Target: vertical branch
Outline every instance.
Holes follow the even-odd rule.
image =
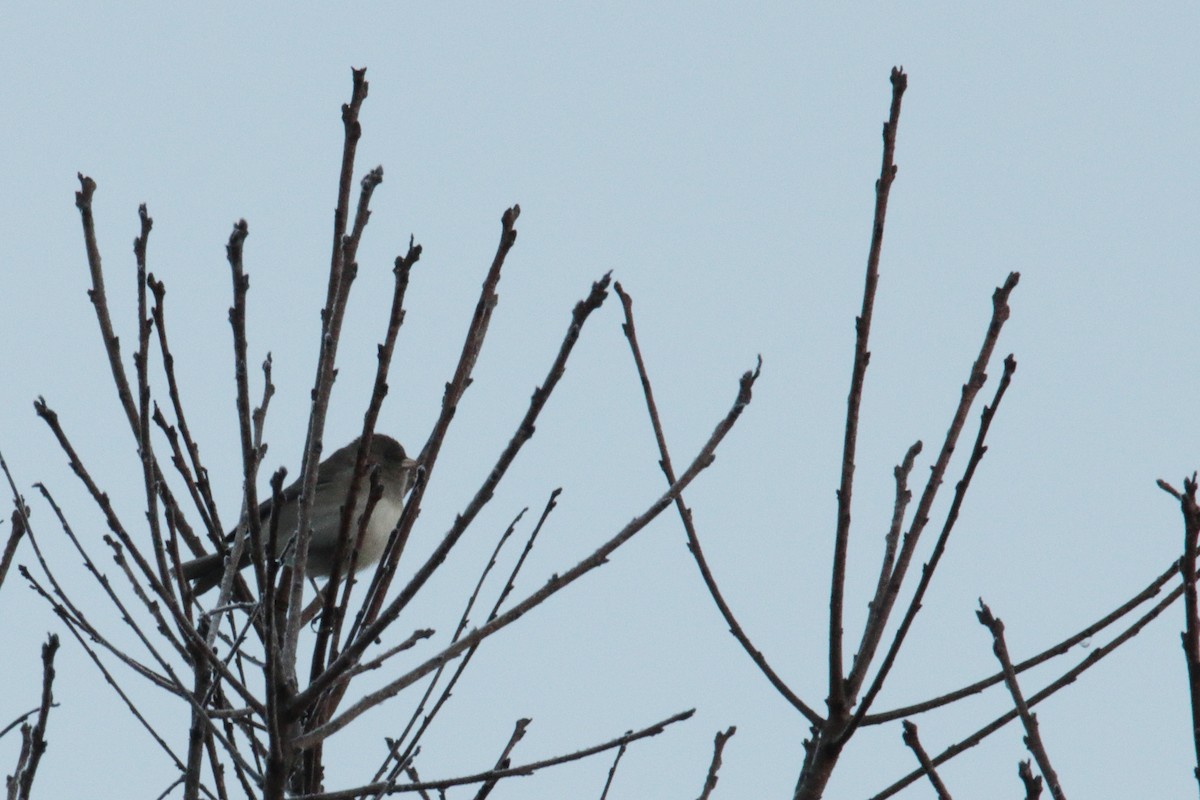
[[[148,312],[146,291],[147,283],[146,250],[153,222],[144,203],[139,205],[140,232],[134,242],[137,282],[138,346],[134,354],[138,394],[137,436],[139,455],[142,465],[147,507],[147,518],[150,530],[152,546],[164,591],[172,591],[173,587],[166,558],[162,534],[158,516],[158,484],[150,432],[150,392],[148,372],[149,342],[152,320]]]
[[[889,192],[897,171],[894,161],[895,144],[902,98],[907,86],[907,75],[899,68],[892,68],[891,80],[893,90],[889,118],[883,129],[884,147],[880,177],[876,184],[876,201],[861,313],[856,320],[856,344],[851,384],[848,399],[840,484],[837,494],[838,511],[831,590],[829,640],[829,713],[832,720],[846,713],[846,688],[844,684],[843,653],[843,607],[846,563],[851,520],[851,504],[859,418],[864,379],[870,356],[868,348]]]
[[[174,360],[170,350],[166,331],[164,302],[166,292],[165,285],[151,274],[147,275],[147,283],[155,299],[151,312],[153,317],[159,343],[159,348],[168,385],[168,391],[182,438],[191,463],[196,485],[204,504],[199,508],[209,527],[210,535],[220,539],[224,534],[217,507],[212,495],[208,475],[199,458],[199,449],[192,436],[182,405],[174,369]]]
[[[265,574],[256,479],[260,457],[254,444],[248,380],[246,325],[246,297],[249,287],[249,278],[245,273],[243,261],[244,242],[248,234],[248,227],[244,218],[235,224],[227,245],[227,258],[230,264],[233,294],[233,303],[229,311],[229,320],[233,334],[237,412],[243,465],[243,509],[245,525],[239,524],[228,556],[229,560],[221,584],[218,606],[223,606],[228,600],[234,580],[238,573],[248,538],[259,588],[264,586]],[[209,636],[215,636],[217,626],[212,626]]]
[[[92,280],[92,287],[87,293],[94,306],[118,395],[131,427],[136,432],[138,428],[138,414],[120,356],[119,338],[114,333],[109,312],[100,255],[95,235],[92,199],[97,186],[94,180],[80,173],[78,177],[82,189],[76,193],[76,205],[80,212],[83,227],[87,257]]]
[[[356,221],[352,233],[347,235],[350,195],[358,141],[363,133],[358,115],[368,92],[365,69],[354,69],[351,101],[342,106],[344,140],[334,224],[327,298],[321,313],[321,336],[307,432],[299,481],[301,488],[298,500],[296,537],[292,563],[283,568],[274,605],[284,617],[284,627],[279,633],[279,655],[274,661],[279,677],[295,689],[297,647],[304,611],[302,599],[311,535],[311,521],[327,410],[336,373],[334,366],[349,290],[357,269],[354,259],[359,241],[369,216],[368,204],[374,189],[382,180],[382,168],[376,168],[363,177]],[[291,746],[294,719],[280,719],[288,730],[276,771],[268,775],[268,792],[273,797],[282,797],[294,752]],[[299,789],[317,789],[301,776]],[[320,775],[319,765],[310,765],[309,775]],[[286,708],[286,698],[281,698],[280,708]]]
[[[609,791],[615,777],[615,773],[628,747],[624,742],[618,749],[609,770],[604,787],[600,796],[600,800],[607,800]]]
[[[196,704],[192,709],[192,718],[189,734],[184,786],[184,800],[197,800],[200,793],[200,774],[205,745],[211,743],[209,732],[211,722],[207,720],[204,705],[211,688],[212,674],[205,664],[203,652],[194,643],[191,647],[191,656],[194,667],[193,686],[193,697]],[[202,619],[197,629],[202,638],[207,634],[208,620]]]
[[[474,312],[453,377],[444,390],[441,413],[417,460],[429,471],[435,463],[448,427],[456,412],[458,404],[472,380],[471,376],[489,326],[491,315],[498,302],[497,288],[506,257],[518,238],[515,223],[521,213],[519,205],[514,204],[502,214],[502,232],[495,256],[483,283],[481,293]]]
[[[1187,669],[1191,708],[1194,745],[1196,749],[1197,765],[1193,772],[1200,781],[1200,602],[1197,595],[1196,581],[1197,577],[1196,560],[1200,530],[1200,508],[1197,504],[1197,478],[1194,473],[1191,479],[1184,479],[1184,491],[1180,499],[1185,525],[1184,555],[1179,562],[1185,603],[1185,629],[1181,636]]]
[[[42,756],[46,748],[45,733],[49,710],[53,703],[52,685],[55,677],[54,659],[60,643],[57,635],[51,634],[42,649],[43,673],[43,683],[41,701],[36,722],[31,728],[28,724],[22,726],[24,744],[17,767],[10,781],[10,796],[14,796],[21,800],[28,800],[34,778]],[[11,792],[14,783],[17,793]]]
[[[896,489],[892,520],[885,538],[885,550],[874,597],[869,605],[869,614],[882,602],[893,571],[901,531],[907,507],[912,498],[912,493],[907,484],[908,478],[914,466],[916,456],[920,454],[924,444],[919,440],[910,447],[901,463],[894,468],[894,474]],[[851,671],[850,685],[854,685],[854,674],[861,661],[857,657]],[[868,626],[864,631],[864,638],[870,630]],[[860,644],[859,654],[864,650]]]
[[[341,113],[344,129],[343,154],[339,177],[337,204],[335,210],[330,272],[324,314],[331,313],[341,283],[343,266],[342,255],[342,239],[346,230],[349,213],[349,199],[352,184],[357,145],[362,132],[358,117],[363,102],[367,96],[369,86],[365,78],[366,69],[352,69],[353,88],[350,103],[343,104]]]

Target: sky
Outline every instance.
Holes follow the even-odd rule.
[[[915,439],[926,443],[913,480],[926,476],[990,317],[992,292],[1011,270],[1021,272],[984,399],[1009,352],[1019,363],[944,561],[877,709],[892,708],[969,683],[996,670],[989,637],[973,615],[981,596],[1007,625],[1009,648],[1018,659],[1059,641],[1128,599],[1177,558],[1183,536],[1178,504],[1154,485],[1200,468],[1195,359],[1198,219],[1196,6],[1186,3],[828,4],[514,4],[360,4],[349,10],[291,4],[10,4],[0,34],[0,171],[2,354],[0,448],[30,506],[51,567],[118,642],[130,637],[82,569],[33,483],[45,482],[88,548],[103,557],[104,523],[31,403],[43,395],[128,527],[146,533],[139,466],[97,333],[74,193],[77,171],[94,177],[97,231],[127,370],[135,334],[133,238],[142,201],[154,219],[148,265],[167,288],[167,321],[185,402],[225,518],[237,515],[240,473],[224,246],[235,220],[246,218],[251,363],[274,358],[266,467],[298,469],[314,369],[350,67],[368,67],[357,174],[383,164],[346,323],[325,441],[348,442],[360,427],[390,300],[392,262],[413,235],[422,246],[379,428],[418,448],[435,420],[508,206],[522,206],[490,334],[438,465],[412,546],[431,548],[485,478],[548,369],[576,302],[609,270],[634,297],[638,328],[676,465],[686,464],[733,401],[739,375],[764,358],[752,404],[686,497],[717,580],[746,631],[802,699],[824,709],[829,579],[845,408],[892,66],[908,72],[863,407],[847,593],[846,640],[856,642],[892,508],[893,468]],[[424,746],[422,776],[453,776],[487,768],[521,716],[534,720],[515,757],[527,761],[590,745],[694,707],[696,716],[626,753],[609,797],[696,797],[718,732],[733,724],[716,797],[789,797],[809,730],[730,637],[689,556],[679,519],[665,513],[599,569],[485,644]],[[524,506],[524,534],[554,488],[564,491],[516,590],[523,597],[603,543],[666,488],[614,296],[590,320],[534,435],[486,510],[401,628],[431,626],[447,637],[497,537]],[[1063,787],[1073,796],[1183,796],[1195,790],[1179,604],[1037,711]],[[64,639],[37,796],[158,796],[174,778],[169,762],[130,717],[73,640]],[[5,660],[0,725],[36,705],[40,643],[61,624],[14,572],[0,591]],[[869,797],[915,766],[897,724],[865,731],[848,746],[826,796]],[[1010,725],[942,770],[952,794],[982,798],[1017,797],[1021,731]],[[404,696],[329,744],[329,789],[365,781],[412,707]],[[605,756],[499,785],[493,797],[599,796],[611,761]],[[1010,705],[996,688],[955,708],[916,717],[926,749],[938,752]],[[186,708],[119,669],[118,678],[182,751]],[[1031,693],[1108,639],[1101,636],[1023,679]],[[940,524],[969,449],[960,446],[932,516]],[[0,765],[10,771],[19,743],[0,739]],[[930,797],[923,782],[899,796]]]

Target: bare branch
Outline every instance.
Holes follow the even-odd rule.
[[[528,718],[522,718],[517,720],[509,740],[495,764],[494,770],[502,770],[511,766],[511,754],[516,745],[523,739],[528,726],[532,720]],[[481,785],[475,796],[475,800],[485,800],[498,783],[499,778],[490,778]]]
[[[1020,761],[1018,767],[1018,774],[1022,781],[1026,791],[1026,800],[1038,800],[1041,794],[1043,783],[1042,777],[1034,775],[1031,768],[1031,764],[1030,760]]]
[[[12,779],[18,786],[17,797],[21,800],[28,800],[34,778],[42,756],[46,749],[45,732],[50,708],[54,705],[52,689],[55,676],[54,659],[59,646],[59,640],[56,634],[50,634],[42,649],[43,675],[42,695],[36,722],[33,726],[22,725],[23,736],[27,738],[29,747],[22,750],[21,759]]]
[[[847,410],[840,483],[837,493],[838,515],[831,586],[829,641],[829,713],[831,718],[840,718],[847,709],[847,688],[844,684],[842,629],[845,574],[851,519],[851,506],[858,428],[863,386],[870,355],[868,348],[879,269],[888,199],[897,170],[894,160],[897,130],[903,95],[907,87],[907,75],[899,68],[893,68],[891,75],[892,97],[889,117],[883,128],[884,144],[880,177],[876,183],[876,200],[861,312],[856,321],[856,347]]]

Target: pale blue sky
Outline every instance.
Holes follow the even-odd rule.
[[[859,452],[846,638],[855,642],[891,506],[892,467],[915,438],[926,441],[923,477],[983,334],[993,289],[1014,268],[1023,274],[997,357],[1014,352],[1020,364],[946,559],[879,709],[957,687],[994,670],[989,638],[972,613],[981,594],[1005,622],[1017,657],[1053,643],[1126,599],[1170,563],[1182,540],[1177,506],[1153,484],[1200,467],[1196,413],[1198,97],[1197,7],[1179,3],[841,5],[818,11],[793,4],[502,4],[463,10],[361,3],[352,12],[296,6],[9,5],[0,38],[5,123],[0,130],[0,296],[4,296],[1,448],[34,509],[34,522],[54,564],[113,631],[120,624],[89,585],[30,484],[46,481],[98,555],[103,526],[30,403],[44,394],[131,528],[140,520],[139,468],[96,333],[74,195],[77,170],[95,177],[99,237],[126,358],[134,341],[132,244],[140,201],[155,219],[148,261],[167,286],[168,323],[191,418],[228,519],[239,492],[224,243],[235,219],[247,218],[251,354],[276,359],[268,465],[294,464],[301,446],[318,329],[350,66],[369,67],[358,172],[384,164],[346,329],[327,442],[346,442],[358,428],[390,297],[391,264],[413,233],[422,245],[381,429],[419,445],[432,423],[508,204],[523,206],[490,337],[446,447],[418,529],[418,544],[434,542],[486,474],[552,359],[574,303],[608,269],[634,294],[641,336],[677,463],[689,457],[733,399],[737,377],[762,353],[765,367],[752,406],[688,497],[716,575],[747,630],[801,697],[823,707],[829,568],[844,406],[892,65],[908,71]],[[715,731],[734,723],[718,797],[784,797],[792,790],[807,729],[738,650],[704,591],[676,519],[665,515],[600,570],[486,645],[426,743],[423,776],[476,772],[494,759],[517,716],[534,717],[518,761],[584,746],[696,706],[696,718],[627,753],[610,797],[687,797],[699,794]],[[656,497],[663,487],[615,297],[592,319],[533,440],[412,623],[448,632],[494,538],[523,505],[539,511],[554,486],[565,490],[518,592],[573,564]],[[1195,790],[1178,607],[1038,713],[1062,782],[1072,796],[1183,796]],[[157,796],[172,771],[71,641],[64,642],[39,796]],[[6,657],[0,724],[34,705],[39,643],[58,623],[14,573],[0,594]],[[863,798],[913,768],[913,759],[892,726],[854,739],[829,790],[830,798]],[[943,771],[956,797],[1017,797],[1021,732],[1009,727]],[[408,706],[401,702],[331,748],[330,789],[365,779]],[[500,786],[494,797],[598,796],[609,762],[601,758]],[[956,711],[917,718],[926,747],[936,752],[1009,702],[996,690]],[[182,750],[184,708],[123,675]],[[0,764],[11,770],[16,743],[0,742]],[[945,512],[960,460],[933,515]],[[902,797],[929,797],[924,783]]]

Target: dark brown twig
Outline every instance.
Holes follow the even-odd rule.
[[[883,152],[880,176],[876,183],[876,200],[861,312],[856,321],[856,347],[847,410],[840,483],[837,493],[838,511],[831,586],[829,638],[829,714],[832,719],[840,719],[847,712],[847,689],[843,664],[843,604],[846,564],[851,522],[851,505],[858,429],[864,379],[870,356],[868,347],[879,269],[888,199],[897,170],[894,160],[897,132],[902,99],[907,86],[907,75],[898,67],[891,71],[892,97],[889,117],[883,128]]]
[[[505,769],[511,766],[511,754],[516,745],[524,738],[527,729],[532,720],[528,718],[522,718],[517,720],[510,738],[496,762],[492,770],[497,771]],[[486,800],[498,783],[499,778],[490,778],[482,783],[475,796],[474,800]]]
[[[1030,760],[1019,761],[1018,770],[1018,774],[1021,779],[1026,791],[1026,800],[1039,800],[1043,786],[1043,781],[1041,776],[1035,776],[1033,773]]]
[[[174,594],[175,585],[171,582],[159,517],[156,475],[157,467],[151,439],[149,369],[149,344],[152,320],[148,310],[146,290],[147,276],[146,251],[153,222],[144,203],[139,205],[140,232],[134,242],[137,279],[137,311],[138,345],[133,356],[137,383],[138,409],[136,437],[143,474],[143,480],[146,499],[146,516],[149,524],[151,544],[163,590]]]
[[[895,467],[893,471],[896,487],[892,521],[885,538],[885,549],[875,594],[869,605],[869,611],[879,606],[889,584],[895,562],[896,553],[907,507],[913,497],[907,482],[915,463],[916,456],[920,454],[924,444],[918,439],[907,451],[901,463]]]
[[[147,284],[155,299],[151,310],[168,387],[168,391],[175,417],[190,463],[190,470],[183,459],[176,459],[176,468],[184,478],[190,489],[194,488],[193,496],[197,508],[215,545],[225,535],[217,506],[213,498],[207,472],[200,459],[199,448],[192,435],[185,415],[174,369],[174,358],[169,346],[165,318],[165,285],[151,273],[147,275]],[[160,425],[165,431],[168,427],[164,418]]]
[[[729,739],[736,733],[736,726],[731,726],[724,731],[719,731],[715,734],[713,755],[703,788],[698,800],[709,800],[710,797],[718,782],[718,775],[722,762],[722,757],[724,748]]]
[[[391,746],[388,753],[372,780],[377,782],[387,770],[389,762],[394,758],[396,763],[390,771],[389,779],[395,780],[402,766],[413,758],[421,738],[450,696],[457,682],[476,652],[472,648],[459,660],[455,671],[443,689],[438,699],[411,739],[407,738],[423,713],[445,670],[449,666],[448,662],[437,669],[420,701],[416,704],[404,729]],[[500,537],[478,580],[468,600],[450,642],[456,642],[466,631],[470,621],[472,611],[488,575],[495,566],[500,552],[513,533],[517,525],[528,509],[524,508],[519,512]],[[400,754],[400,747],[404,745],[404,753]]]
[[[55,676],[54,659],[59,646],[59,640],[56,634],[51,634],[42,649],[43,679],[41,700],[36,721],[33,726],[22,725],[22,734],[28,747],[23,747],[18,765],[11,779],[19,787],[15,796],[21,800],[28,800],[34,778],[42,756],[46,749],[45,733],[50,708],[54,705],[52,689]]]
[[[464,393],[472,381],[471,375],[481,350],[498,297],[496,291],[506,258],[517,238],[515,223],[520,214],[520,205],[515,205],[503,212],[501,236],[491,265],[482,285],[481,292],[452,378],[445,386],[440,414],[417,460],[422,466],[396,531],[392,534],[364,603],[364,608],[346,640],[353,641],[361,638],[361,626],[375,624],[383,607],[383,603],[412,528],[419,513],[422,498],[448,429]],[[442,544],[447,554],[458,538],[448,533]]]
[[[927,753],[919,740],[917,726],[906,719],[903,723],[903,741],[913,752],[936,792],[939,800],[952,800],[952,797],[938,774]]]
[[[34,580],[25,567],[21,566],[19,571],[41,596],[50,602],[56,613],[79,644],[91,659],[107,682],[129,710],[132,715],[143,727],[182,773],[185,769],[184,765],[141,712],[133,701],[117,682],[89,643],[90,633],[88,637],[81,635],[80,626],[75,618],[69,614],[63,606],[54,602],[49,593]]]
[[[0,557],[0,586],[2,586],[19,544],[25,532],[25,527],[22,514],[18,509],[14,509],[11,518],[11,532],[5,546],[3,553]],[[2,455],[0,455],[0,462],[4,461]]]
[[[977,615],[981,624],[988,628],[993,637],[993,650],[1005,673],[1005,682],[1011,694],[1026,731],[1024,741],[1037,763],[1052,796],[1056,800],[1067,800],[1057,775],[1050,762],[1048,755],[1041,738],[1036,714],[1032,713],[1024,697],[1007,650],[1004,634],[1004,623],[994,616],[981,598]]]
[[[372,172],[362,181],[357,218],[351,236],[346,234],[349,211],[349,202],[357,144],[361,136],[359,113],[368,91],[365,69],[354,69],[351,102],[342,107],[344,143],[334,224],[330,271],[326,303],[321,313],[321,338],[300,477],[301,491],[297,514],[297,539],[292,563],[284,567],[281,578],[283,599],[281,606],[286,616],[279,661],[280,674],[295,682],[296,649],[303,618],[302,596],[311,534],[311,516],[327,411],[335,375],[336,355],[350,288],[358,268],[353,259],[369,213],[367,206],[374,189],[382,179],[382,171]],[[270,796],[281,796],[282,787],[274,784],[267,789]]]
[[[447,665],[438,668],[425,693],[414,709],[407,726],[389,751],[389,755],[372,780],[378,780],[387,766],[388,759],[396,758],[396,764],[389,773],[389,780],[398,777],[400,765],[407,763],[414,757],[421,739],[450,697],[456,685],[478,650],[478,646],[469,649],[459,661],[456,668],[431,709],[410,739],[408,737],[418,717],[424,710]],[[524,548],[488,615],[487,620],[494,619],[515,585],[516,580],[550,513],[554,510],[561,488],[557,488],[551,494],[538,521],[527,540]],[[467,630],[471,612],[488,574],[495,565],[501,549],[527,510],[523,508],[502,535],[469,600],[451,641],[457,641]],[[399,746],[407,741],[404,753],[398,757]]]
[[[82,188],[76,194],[76,205],[80,212],[84,235],[87,258],[92,280],[92,287],[87,293],[95,309],[110,367],[119,398],[132,430],[136,433],[138,429],[138,413],[120,355],[119,339],[114,333],[108,308],[101,258],[96,239],[92,206],[93,196],[97,186],[94,180],[80,173],[78,177]]]

